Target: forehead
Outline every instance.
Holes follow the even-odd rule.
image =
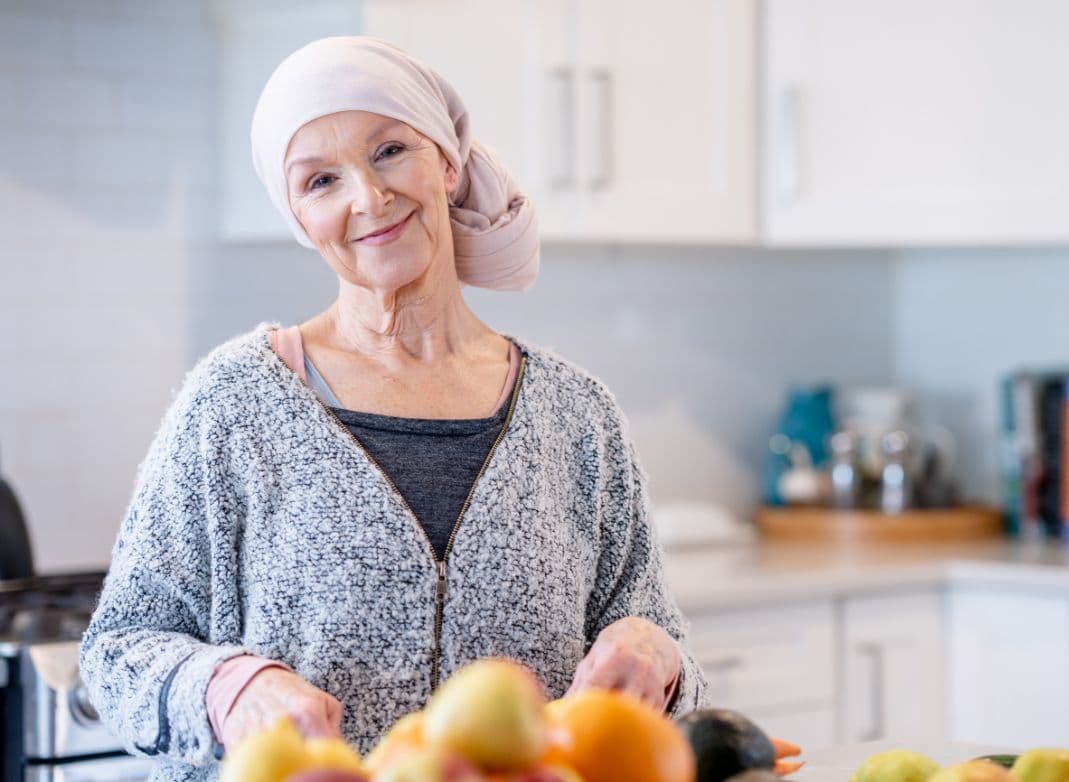
[[[291,139],[287,149],[286,161],[299,153],[303,155],[319,153],[342,146],[371,144],[387,133],[401,132],[407,135],[417,134],[415,130],[405,123],[399,120],[370,112],[353,110],[333,113],[319,117],[300,127]]]

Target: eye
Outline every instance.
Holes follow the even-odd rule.
[[[308,185],[308,190],[313,191],[327,186],[337,179],[332,175],[326,174],[322,174],[313,178]]]
[[[376,159],[381,160],[396,156],[401,153],[405,149],[403,145],[395,142],[390,142],[380,148]]]

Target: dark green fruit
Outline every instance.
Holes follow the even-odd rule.
[[[1008,769],[1012,767],[1019,756],[1018,755],[1000,754],[996,754],[994,755],[985,755],[973,759],[976,760],[986,760],[995,763]]]
[[[686,735],[694,752],[697,763],[696,782],[724,782],[734,775],[753,769],[772,769],[775,759],[775,751],[769,739],[759,727],[743,715],[735,711],[724,709],[708,709],[692,712],[679,720],[678,724]]]

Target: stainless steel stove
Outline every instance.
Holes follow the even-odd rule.
[[[129,782],[146,779],[152,761],[127,755],[118,739],[100,722],[78,673],[78,645],[92,613],[103,579],[103,572],[0,580],[0,737],[0,782]]]

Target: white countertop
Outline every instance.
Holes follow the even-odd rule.
[[[906,748],[927,755],[941,765],[951,765],[989,754],[1018,754],[1020,750],[1010,748],[971,744],[943,742],[914,742],[907,746],[888,741],[877,741],[833,748],[802,755],[807,764],[789,778],[796,782],[847,782],[856,768],[870,755],[894,748]]]
[[[771,543],[696,547],[666,552],[665,569],[667,581],[684,611],[719,610],[766,604],[779,604],[815,599],[914,587],[919,589],[964,584],[1015,586],[1069,593],[1069,546],[1057,543],[1027,544],[1011,541],[991,541],[971,544],[888,545],[836,549],[818,545]]]

